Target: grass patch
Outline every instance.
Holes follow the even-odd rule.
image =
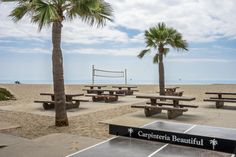
[[[16,99],[15,98],[9,91],[4,88],[0,88],[0,101],[12,100]]]

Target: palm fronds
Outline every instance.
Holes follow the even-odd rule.
[[[158,50],[157,55],[154,56],[153,62],[156,63],[158,62],[159,56],[158,58],[158,53],[166,56],[170,50],[165,46],[170,46],[178,51],[184,50],[188,51],[187,50],[188,45],[185,39],[184,41],[183,38],[181,34],[176,30],[174,28],[168,27],[167,26],[165,23],[158,23],[156,26],[152,27],[145,31],[145,34],[144,32],[146,46],[149,51],[152,49],[156,50],[157,52]],[[140,58],[141,58],[146,54],[144,49],[143,52],[142,50],[138,56]]]
[[[49,26],[53,22],[61,22],[66,19],[71,20],[77,17],[83,21],[91,25],[104,26],[107,20],[112,21],[112,13],[113,11],[111,5],[103,0],[52,0],[48,1],[42,0],[1,0],[4,2],[16,2],[17,4],[15,8],[12,11],[10,15],[15,22],[21,20],[24,16],[28,15],[33,23],[37,23],[40,31],[44,26]]]
[[[143,50],[139,53],[138,58],[143,58],[145,54],[149,53],[150,51],[150,49],[146,49],[144,50]]]

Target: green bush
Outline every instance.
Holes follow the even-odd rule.
[[[12,100],[16,98],[7,90],[3,88],[0,88],[0,101]]]

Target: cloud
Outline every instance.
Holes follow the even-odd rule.
[[[214,45],[210,47],[198,47],[190,48],[190,51],[195,53],[214,54],[223,54],[221,53],[227,54],[232,53],[236,54],[236,48],[234,48],[218,45]]]
[[[147,1],[139,0],[132,1],[128,0],[119,1],[115,0],[107,0],[114,6],[115,10],[116,24],[125,27],[134,29],[143,30],[142,31],[162,21],[175,28],[181,32],[188,41],[193,42],[209,42],[214,41],[218,39],[227,37],[232,38],[236,36],[236,20],[236,14],[233,13],[236,9],[236,0],[225,0],[221,1],[209,0],[169,0],[165,1],[161,0],[151,0]]]
[[[211,42],[223,38],[229,38],[236,39],[236,14],[234,13],[236,9],[236,0],[230,0],[217,1],[213,0],[168,0],[151,0],[147,1],[139,0],[106,0],[113,6],[115,18],[113,23],[108,22],[107,26],[102,29],[92,28],[82,22],[79,19],[74,22],[65,22],[63,29],[63,42],[68,43],[74,43],[92,45],[92,44],[111,43],[117,44],[134,43],[138,44],[143,42],[143,37],[142,33],[130,38],[127,32],[119,30],[119,26],[129,29],[135,29],[142,32],[146,29],[162,21],[166,22],[168,25],[173,27],[180,31],[188,41],[197,43],[202,42]],[[37,31],[37,25],[32,25],[26,17],[20,22],[15,25],[8,16],[14,5],[13,3],[1,3],[0,8],[1,12],[0,17],[1,22],[0,29],[0,38],[10,37],[15,38],[20,38],[30,40],[35,40],[38,42],[43,42],[51,39],[51,28],[44,29],[39,34]]]
[[[63,53],[68,54],[83,54],[104,55],[123,56],[137,56],[141,49],[143,48],[139,47],[137,48],[116,48],[112,49],[98,48],[78,48],[62,49]],[[0,46],[1,51],[2,50],[6,50],[7,52],[14,53],[28,53],[37,54],[41,53],[42,54],[51,54],[52,50],[51,49],[43,48],[31,47],[33,48],[17,48],[6,46]]]
[[[227,63],[232,61],[224,59],[220,59],[204,58],[185,58],[181,59],[175,58],[177,59],[167,59],[167,62],[173,62],[188,63],[199,63],[197,62],[204,63],[202,62],[211,63]]]
[[[110,42],[111,43],[122,43],[133,42],[139,41],[135,38],[129,38],[126,32],[122,32],[115,28],[116,25],[108,22],[107,27],[101,28],[91,27],[81,21],[78,19],[73,21],[66,21],[63,23],[62,34],[62,42],[66,43],[70,43],[74,44],[74,43],[90,45],[93,44]],[[14,5],[11,3],[2,3],[0,6],[1,13],[0,16],[1,23],[0,28],[0,38],[12,38],[26,40],[30,40],[38,42],[42,42],[46,41],[51,40],[51,28],[45,28],[40,32],[38,32],[37,24],[31,24],[29,19],[27,17],[16,23],[12,22],[9,16],[11,10],[12,10]]]
[[[85,48],[83,49],[66,50],[65,49],[65,53],[83,54],[90,54],[101,55],[105,55],[122,56],[137,56],[139,51],[143,48],[128,48],[112,49],[97,49],[89,48],[85,49]]]
[[[125,43],[129,41],[129,38],[127,34],[118,30],[114,29],[113,27],[109,26],[102,28],[90,27],[80,21],[76,21],[71,23],[67,22],[64,25],[62,35],[63,38],[62,38],[65,43],[73,43],[88,44],[103,43],[108,42],[121,43]]]
[[[14,53],[20,53],[24,54],[28,53],[35,54],[51,54],[51,49],[43,48],[33,48],[35,47],[29,48],[20,48],[14,47],[4,46],[0,46],[0,48],[3,52],[3,50],[7,52]]]

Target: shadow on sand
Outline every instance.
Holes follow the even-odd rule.
[[[211,109],[224,110],[236,110],[236,106],[231,106],[227,104],[225,104],[223,108],[221,108],[217,109],[214,104],[210,105],[207,105],[202,108],[206,108]]]

